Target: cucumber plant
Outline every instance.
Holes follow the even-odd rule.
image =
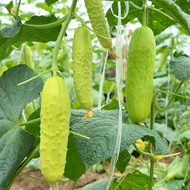
[[[9,20],[12,24],[2,22],[2,27],[0,31],[0,60],[2,60],[0,70],[3,74],[0,78],[0,189],[10,189],[15,179],[22,170],[34,157],[40,160],[40,168],[46,180],[53,190],[58,190],[57,182],[62,180],[63,175],[74,182],[72,189],[76,187],[77,180],[93,165],[104,160],[110,162],[110,156],[113,170],[118,159],[117,168],[122,174],[121,180],[112,180],[111,189],[117,189],[138,188],[150,190],[160,184],[166,187],[170,187],[172,181],[177,173],[170,175],[170,182],[157,178],[156,167],[157,161],[161,160],[168,156],[177,156],[178,153],[169,155],[168,143],[156,131],[155,125],[160,127],[166,119],[165,126],[172,126],[172,130],[176,127],[177,131],[188,129],[187,133],[183,133],[177,140],[175,144],[182,146],[185,165],[180,175],[183,179],[177,180],[177,185],[181,184],[179,188],[184,189],[183,185],[190,186],[188,172],[189,144],[189,128],[187,120],[190,111],[185,107],[189,102],[189,98],[178,94],[179,90],[184,84],[189,88],[188,82],[183,82],[189,80],[189,56],[184,54],[178,55],[172,54],[182,41],[176,40],[170,52],[171,59],[169,69],[178,80],[171,80],[179,83],[174,92],[167,92],[177,85],[170,83],[171,89],[166,85],[161,85],[168,91],[160,90],[153,90],[154,64],[156,53],[156,46],[154,36],[159,34],[170,26],[176,25],[180,28],[178,36],[186,36],[183,32],[190,33],[189,22],[190,14],[187,2],[183,1],[149,0],[133,1],[128,1],[130,7],[128,17],[122,19],[114,16],[120,11],[121,15],[126,15],[126,1],[114,1],[111,8],[107,11],[105,19],[104,6],[105,1],[99,0],[84,0],[86,14],[80,15],[81,5],[76,5],[82,1],[72,0],[71,6],[67,7],[68,0],[61,3],[56,0],[46,0],[45,3],[38,4],[32,3],[50,12],[51,16],[44,15],[40,16],[27,14],[23,7],[23,2],[11,2],[5,5],[0,3],[5,9],[1,12],[0,16],[11,16]],[[120,92],[123,102],[116,99],[107,98],[108,105],[103,105],[102,110],[93,105],[92,91],[100,89],[98,68],[102,67],[100,63],[104,54],[99,45],[107,49],[117,58],[108,25],[120,30],[122,24],[127,31],[138,20],[143,25],[134,31],[129,46],[125,45],[123,49],[124,54],[128,53],[128,57],[121,55],[121,61],[126,68],[126,78],[121,85],[108,85],[116,81],[107,78],[103,86],[104,95],[108,97],[115,96],[116,87],[119,96]],[[88,185],[83,189],[110,189],[106,179],[102,181]],[[169,53],[168,48],[158,62],[157,77],[161,76],[161,72],[166,68],[162,66]],[[36,104],[34,112],[26,118],[23,108],[33,100]],[[138,161],[146,155],[146,163],[150,164],[149,176],[139,171],[143,168],[135,166],[145,166],[144,162]],[[160,93],[170,94],[167,105],[161,107]],[[172,115],[172,102],[177,95],[178,97],[176,105],[181,105],[178,112]],[[140,155],[134,162],[129,151],[131,144]],[[95,33],[100,44],[93,44],[89,30]],[[171,119],[180,118],[183,109],[187,110],[182,115],[184,125],[180,129],[181,123]],[[74,87],[82,109],[75,105]],[[109,67],[115,69],[115,59],[107,61]],[[81,17],[88,15],[92,30],[88,25]],[[126,37],[121,43],[128,44],[128,36],[123,30],[121,33]],[[62,47],[63,40],[68,46],[68,53]],[[73,69],[65,69],[67,64],[71,64],[73,58]],[[92,65],[92,51],[94,56],[99,60]],[[119,140],[118,135],[118,122],[122,133]],[[25,65],[21,63],[18,53],[21,49],[21,58]],[[170,118],[164,117],[169,109]],[[63,9],[68,11],[62,17]],[[118,118],[118,104],[121,111]],[[70,33],[75,32],[74,37],[70,37]],[[22,44],[28,44],[24,48],[20,48]],[[122,147],[115,151],[118,144]],[[168,82],[170,75],[164,78]],[[32,72],[33,66],[37,73]],[[169,41],[168,38],[164,38],[165,42]],[[83,25],[77,28],[78,23]],[[55,3],[59,6],[51,6]],[[158,117],[157,111],[161,113]],[[125,172],[126,167],[130,169]],[[119,154],[119,158],[114,155]],[[5,67],[8,71],[4,72]]]

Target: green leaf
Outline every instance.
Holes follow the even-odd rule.
[[[122,151],[119,155],[119,156],[118,160],[116,164],[116,168],[122,173],[124,173],[124,171],[125,171],[128,164],[131,158],[131,156],[127,150]]]
[[[175,0],[175,2],[182,10],[188,14],[190,14],[190,1],[188,0]]]
[[[28,124],[25,126],[25,130],[34,135],[35,137],[35,145],[37,146],[40,142],[40,117],[39,119],[40,115],[40,109],[38,109],[32,113],[29,117],[27,122],[32,121],[36,119],[37,119],[36,122],[31,122],[33,123]]]
[[[112,99],[110,102],[102,107],[102,110],[113,110],[118,108],[118,101],[116,99]]]
[[[189,155],[185,155],[185,156],[182,157],[184,158],[180,158],[176,157],[172,163],[167,167],[167,176],[166,176],[168,180],[175,179],[184,179],[185,176],[188,169],[189,163],[189,157],[190,159]]]
[[[108,180],[101,180],[97,181],[93,183],[89,184],[79,190],[96,190],[94,189],[101,190],[105,190],[108,182]]]
[[[178,190],[182,190],[182,189],[184,185],[184,180],[173,180],[167,183],[167,190],[175,190],[173,189]]]
[[[144,174],[139,171],[136,170],[134,173],[129,174],[125,177],[121,179],[121,183],[119,182],[114,181],[114,182],[109,189],[109,190],[113,190],[117,187],[119,187],[119,189],[124,190],[122,189],[139,190],[148,190],[149,188],[149,176],[148,176]]]
[[[14,175],[19,166],[22,162],[26,156],[27,156],[31,153],[34,148],[34,136],[26,132],[17,126],[15,125],[5,133],[3,135],[0,131],[0,181],[0,189],[7,189],[7,187]]]
[[[187,55],[182,51],[175,51],[173,55],[174,58],[181,57],[179,56],[184,56],[188,57],[188,55]]]
[[[153,31],[154,35],[158,35],[159,34],[163,31],[170,26],[175,24],[175,22],[159,12],[156,11],[151,9],[148,9],[148,25]],[[137,18],[141,21],[143,19],[140,17]]]
[[[125,171],[128,164],[131,158],[131,156],[127,150],[122,151],[119,155],[119,156],[118,160],[116,164],[116,168],[122,173],[124,173],[124,171]],[[111,158],[110,158],[105,161],[111,162]]]
[[[121,20],[122,24],[122,25],[126,24],[132,20],[138,17],[138,15],[141,15],[142,18],[142,11],[140,11],[132,6],[130,6],[128,15],[127,16],[127,17]],[[111,8],[107,11],[106,15],[108,22],[110,26],[116,26],[118,21],[118,20],[112,13]],[[118,6],[117,2],[114,2],[112,5],[112,9],[114,14],[117,15],[118,15]],[[125,10],[126,8],[124,4],[125,3],[121,3],[121,11],[122,15],[124,15],[126,10]],[[137,6],[141,7],[142,6],[142,2],[138,0],[133,0],[133,4],[134,2]]]
[[[69,135],[68,148],[67,157],[67,161],[66,163],[64,176],[74,181],[77,181],[86,171],[86,167],[80,156],[76,147],[74,139],[72,135]]]
[[[179,80],[181,81],[188,80],[190,79],[190,57],[184,56],[180,56],[170,61],[169,65],[169,69],[174,76]]]
[[[11,1],[4,7],[6,8],[9,13],[11,9],[12,8],[14,7],[13,1]]]
[[[18,82],[19,83],[36,75],[33,70],[25,65],[18,65],[6,71],[0,78],[0,189],[5,189],[11,180],[19,166],[26,157],[31,153],[34,148],[34,136],[19,127],[19,120],[22,111],[25,105],[30,102],[34,99],[38,97],[41,91],[43,84],[42,80],[38,78],[24,85],[18,86]]]
[[[20,30],[20,19],[17,19],[14,23],[0,30],[0,33],[3,37],[7,38],[11,38],[15,36]]]
[[[38,8],[44,9],[46,11],[51,12],[53,8],[53,6],[49,6],[45,3],[37,3],[36,6]]]
[[[49,6],[54,3],[58,1],[59,0],[45,0],[45,1],[47,4]]]
[[[5,58],[8,56],[12,49],[11,46],[14,45],[19,45],[25,42],[37,41],[38,42],[43,42],[45,43],[50,41],[54,41],[56,40],[58,35],[61,28],[61,25],[60,25],[56,27],[44,29],[37,29],[39,28],[28,26],[23,25],[19,26],[21,27],[20,31],[14,37],[10,38],[6,38],[1,35],[0,36],[0,60]],[[30,20],[25,23],[29,24],[40,25],[51,23],[57,20],[54,15],[53,15],[45,17],[46,16],[33,16]]]
[[[90,137],[89,140],[74,136],[76,141],[76,145],[81,157],[83,160],[87,168],[95,164],[112,156],[115,146],[117,134],[118,126],[118,110],[113,111],[94,111],[94,117],[83,121],[82,116],[79,120],[79,117],[71,119],[72,124],[71,129],[76,132],[84,135]],[[127,124],[123,123],[122,135],[121,150],[122,151],[126,149],[138,139],[146,136],[150,141],[153,145],[155,149],[155,154],[168,154],[168,146],[165,140],[160,137],[157,132],[151,130],[147,128],[134,124]],[[85,114],[80,114],[83,115]]]
[[[171,38],[172,34],[171,36],[171,33],[162,33],[160,34],[155,36],[156,45],[158,46],[158,45],[162,43],[166,40]]]
[[[177,136],[176,139],[179,139],[181,141],[190,141],[190,130],[186,130],[188,131],[185,131]]]
[[[190,15],[186,13],[172,0],[152,0],[152,1],[157,7],[162,9],[163,12],[167,14],[171,17],[172,17],[175,22],[180,24],[187,32],[190,36]],[[187,4],[186,5],[187,7]]]

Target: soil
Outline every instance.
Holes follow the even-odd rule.
[[[10,190],[50,190],[49,184],[47,183],[41,174],[42,173],[38,170],[24,169],[23,171],[16,179]],[[76,186],[76,190],[88,184],[101,179],[105,179],[107,178],[107,174],[106,173],[102,173],[102,174],[91,171],[87,171],[78,181]],[[66,182],[59,182],[59,189],[62,190],[70,190],[72,189],[73,181],[69,180],[66,180]]]

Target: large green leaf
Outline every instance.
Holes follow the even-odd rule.
[[[109,189],[110,190],[144,190],[148,190],[149,188],[149,178],[148,176],[144,174],[139,171],[135,171],[135,172],[129,174],[123,178],[121,179],[121,183],[116,180],[113,180],[112,184]],[[107,186],[108,180],[100,180],[95,182],[85,186],[86,187],[81,188],[81,190],[96,190],[94,189],[101,190],[105,190]]]
[[[18,19],[12,24],[0,30],[0,33],[3,37],[8,38],[14,37],[20,30],[20,19],[18,16]]]
[[[171,17],[172,17],[175,22],[180,24],[186,31],[190,36],[190,15],[186,13],[172,0],[152,0],[152,2],[158,7],[156,8],[161,8],[163,12],[167,14]],[[186,3],[187,9],[189,9],[190,8],[190,4],[188,3]]]
[[[175,21],[172,20],[167,17],[159,12],[155,11],[156,10],[149,9],[148,12],[148,26],[153,30],[154,34],[154,35],[158,35],[159,34],[163,31],[170,26],[175,24]],[[143,19],[140,17],[138,17],[139,21],[140,21]]]
[[[94,117],[87,120],[82,119],[85,112],[78,113],[77,123],[72,123],[71,128],[74,131],[89,137],[91,138],[89,140],[75,136],[76,141],[76,145],[81,156],[87,168],[88,168],[96,163],[106,159],[112,156],[115,146],[117,136],[118,124],[118,111],[112,111],[94,111]],[[160,137],[156,132],[144,127],[134,124],[127,124],[123,123],[121,150],[122,151],[127,148],[136,141],[136,139],[142,138],[146,136],[150,140],[153,145],[155,150],[155,154],[168,154],[168,146],[165,140]]]
[[[77,181],[86,171],[86,167],[80,156],[76,147],[74,139],[72,135],[69,135],[68,148],[67,157],[67,161],[66,163],[64,176],[74,181]]]
[[[34,27],[24,25],[20,25],[20,30],[14,37],[8,38],[3,37],[5,36],[0,35],[0,60],[6,58],[9,54],[13,45],[19,45],[24,42],[28,42],[32,41],[43,42],[55,41],[56,40],[60,30],[61,26],[61,25],[51,28],[41,29]],[[29,24],[38,25],[42,25],[46,24],[51,23],[57,20],[54,15],[53,15],[45,17],[46,16],[33,16],[30,20],[25,23]]]
[[[148,8],[148,25],[153,31],[155,35],[159,34],[160,33],[170,26],[175,24],[178,23],[186,30],[189,35],[190,33],[190,17],[189,13],[190,7],[190,3],[185,0],[181,2],[178,0],[179,1],[175,2],[172,0],[152,0],[153,4],[156,5],[155,10],[153,6],[149,7]],[[139,22],[142,23],[143,17],[142,19],[143,15],[142,12],[144,11],[139,10],[132,5],[130,3],[129,13],[127,17],[123,19],[122,20],[122,25],[126,24],[136,18],[138,18]],[[112,13],[111,8],[107,11],[106,15],[108,22],[110,26],[116,26],[117,24],[117,19]],[[116,1],[112,5],[113,12],[117,15],[118,11],[118,6]],[[132,0],[131,2],[140,7],[142,6],[142,1],[136,0]],[[125,11],[126,12],[124,3],[122,3],[121,6],[121,11],[123,15]],[[163,13],[160,12],[161,9]]]
[[[140,11],[132,6],[130,6],[128,15],[127,16],[127,17],[121,20],[122,24],[122,25],[126,24],[130,21],[138,17],[142,17],[142,11]],[[108,22],[110,26],[116,26],[118,21],[118,20],[112,13],[111,8],[107,11],[106,15]],[[114,2],[112,5],[112,9],[114,14],[117,15],[118,13],[118,6],[117,2]],[[125,3],[121,3],[121,9],[122,15],[124,15],[126,10],[125,10],[126,8],[124,4]],[[141,6],[142,6],[142,1],[137,0],[133,0],[136,5]]]
[[[79,190],[96,190],[94,189],[101,190],[105,190],[108,182],[108,180],[101,180],[97,181],[93,183],[89,184]]]
[[[122,183],[115,181],[114,182],[109,189],[109,190],[113,190],[117,187],[119,190],[123,190],[123,189],[127,190],[131,189],[129,190],[148,190],[149,188],[149,176],[148,176],[144,174],[139,171],[135,171],[134,173],[131,173],[127,175],[127,176],[123,178],[125,179],[121,179]]]
[[[38,78],[34,80],[29,83],[19,86],[17,84],[36,75],[33,70],[25,65],[19,65],[12,68],[5,72],[0,78],[0,189],[5,189],[11,180],[19,166],[22,162],[29,154],[34,148],[34,136],[19,127],[19,120],[22,111],[25,105],[30,102],[34,99],[38,97],[42,89],[43,84],[42,80]]]
[[[181,9],[188,14],[190,14],[190,1],[188,0],[175,0],[175,3],[179,6],[180,6]]]

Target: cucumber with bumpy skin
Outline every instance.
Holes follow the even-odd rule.
[[[92,27],[100,43],[104,48],[109,49],[112,51],[113,50],[112,45],[112,40],[109,31],[108,27],[108,23],[106,19],[105,18],[104,11],[103,7],[102,0],[84,0],[86,9],[92,25]]]
[[[70,100],[69,95],[65,81],[60,77],[51,77],[47,79],[44,85],[41,98],[41,110],[40,114],[41,118],[40,143],[40,155],[41,169],[42,173],[46,180],[50,183],[54,183],[58,181],[62,178],[64,171],[66,161],[67,147],[69,131],[70,111]]]
[[[72,50],[73,50],[72,54],[73,62],[73,77],[76,93],[77,96],[82,107],[88,110],[90,110],[93,106],[92,82],[92,51],[90,33],[87,27],[83,26],[77,28],[74,35],[73,44]]]
[[[133,34],[129,45],[128,60],[126,78],[126,96],[127,108],[129,117],[133,122],[138,123],[142,123],[149,116],[153,92],[153,79],[154,67],[156,52],[156,45],[154,35],[152,31],[149,27],[143,26],[136,29]]]

